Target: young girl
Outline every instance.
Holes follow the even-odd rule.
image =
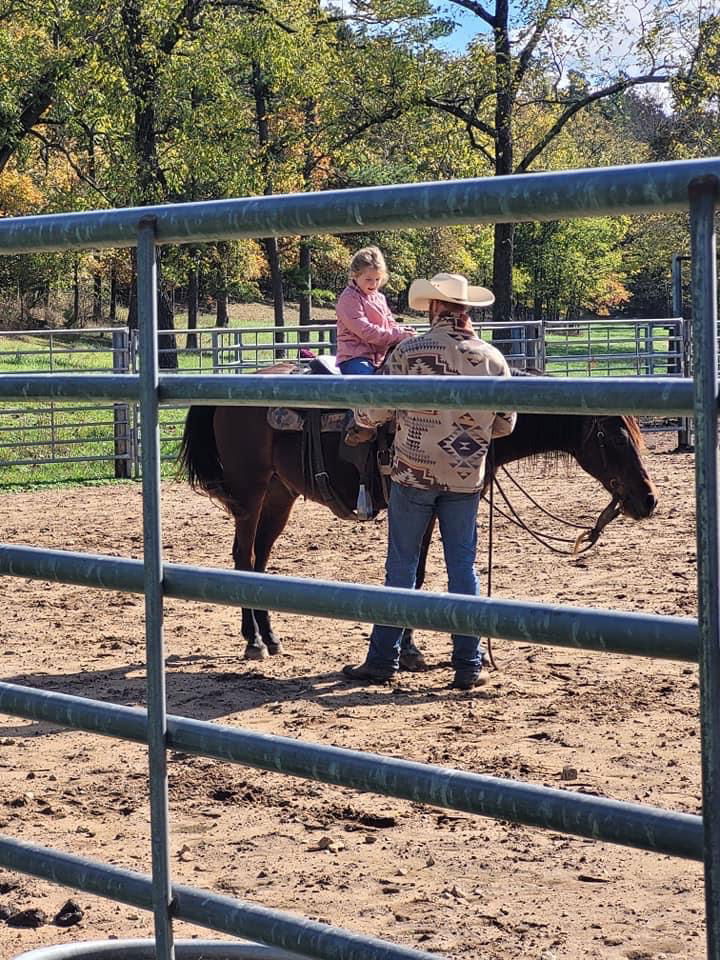
[[[349,269],[349,282],[339,298],[336,306],[337,322],[337,364],[343,374],[373,374],[382,363],[388,350],[401,341],[415,335],[413,330],[402,326],[395,321],[380,288],[387,280],[387,271],[384,257],[377,246],[369,246],[356,252],[351,261]]]

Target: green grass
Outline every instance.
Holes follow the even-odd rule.
[[[643,333],[636,339],[635,326],[630,324],[625,327],[598,324],[584,327],[580,324],[577,335],[551,334],[546,335],[546,371],[550,374],[569,376],[632,376],[649,372],[651,367],[655,375],[666,375],[668,361],[662,354],[678,350],[676,341],[668,336],[660,325],[654,325],[652,344],[652,352],[662,355],[653,359],[642,357],[647,352]],[[635,358],[636,350],[641,356],[639,361]]]
[[[51,422],[64,424],[56,429],[54,451],[56,458],[109,456],[113,451],[112,404],[98,410],[88,409],[89,404],[74,402],[69,404],[14,401],[0,405],[0,489],[23,489],[40,484],[91,483],[114,479],[114,465],[110,460],[2,466],[3,460],[48,458],[53,452],[49,441]],[[562,376],[628,376],[637,374],[635,358],[622,355],[635,353],[634,326],[623,327],[578,326],[578,335],[550,334],[546,337],[547,372]],[[54,337],[52,360],[47,349],[47,339],[27,334],[0,337],[0,373],[91,372],[111,372],[113,360],[109,337],[99,342],[80,331],[71,335]],[[272,309],[263,303],[231,306],[231,326],[221,335],[221,349],[214,357],[208,334],[200,340],[203,350],[185,352],[185,334],[178,334],[179,372],[213,373],[213,361],[231,365],[238,357],[233,340],[239,331],[246,349],[251,343],[259,346],[247,368],[274,360],[271,330],[242,334],[250,328],[271,325]],[[175,459],[183,429],[185,409],[171,408],[160,411],[163,476],[176,475]],[[655,352],[660,353],[671,348],[668,340],[656,326]],[[334,311],[327,309],[314,311],[317,323],[332,322]],[[199,319],[199,330],[214,326],[215,317],[204,313]],[[290,357],[296,356],[297,336],[289,333],[287,346]],[[657,360],[655,374],[666,374],[666,362]],[[292,308],[288,309],[287,325],[298,323]],[[177,317],[176,326],[181,327],[185,318]],[[19,446],[10,449],[5,445],[10,442]],[[587,361],[588,353],[599,359]]]

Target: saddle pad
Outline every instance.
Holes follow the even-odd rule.
[[[272,429],[282,431],[302,431],[304,426],[305,418],[301,412],[294,409],[282,407],[268,409],[267,422]],[[347,411],[340,410],[338,411],[326,411],[321,414],[321,432],[341,432],[344,428],[347,417]]]

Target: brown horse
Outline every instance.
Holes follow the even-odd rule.
[[[309,478],[301,433],[273,430],[267,420],[268,408],[241,406],[197,406],[188,411],[179,459],[190,485],[222,504],[235,520],[235,534],[232,552],[235,570],[263,572],[275,542],[287,524],[293,504],[301,495],[325,504],[340,516],[351,516],[359,491],[359,471],[341,455],[345,446],[340,431],[319,434],[326,472],[337,496],[335,504],[327,502]],[[616,498],[623,513],[636,520],[650,517],[657,504],[657,491],[642,461],[643,442],[637,420],[631,417],[558,414],[519,414],[513,434],[494,440],[491,460],[496,468],[520,459],[551,453],[569,456]],[[246,642],[245,659],[259,659],[282,652],[282,644],[273,632],[268,611],[242,608],[241,633]],[[375,512],[385,506],[380,489],[371,490]],[[421,587],[425,572],[425,548],[418,570],[417,587]],[[281,364],[267,372],[289,372]],[[428,530],[425,547],[429,544],[432,526]],[[409,630],[403,644],[412,642]]]

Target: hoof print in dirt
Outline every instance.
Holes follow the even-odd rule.
[[[12,913],[6,920],[8,926],[20,928],[30,928],[35,929],[47,923],[47,915],[40,908],[32,908]]]
[[[83,910],[76,901],[69,899],[61,908],[53,919],[53,924],[60,927],[69,927],[79,924],[83,918],[84,914]]]

